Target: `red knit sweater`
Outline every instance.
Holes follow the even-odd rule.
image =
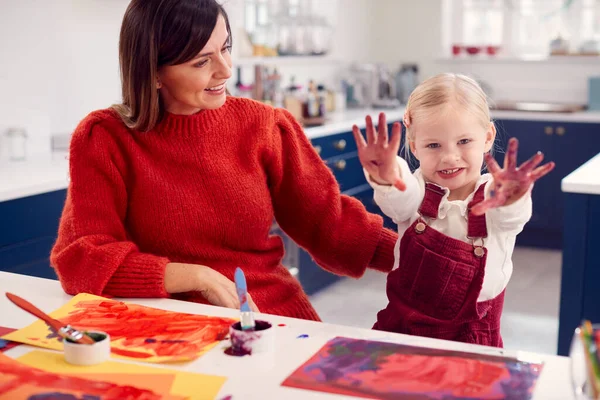
[[[72,136],[70,150],[70,183],[56,242],[51,252],[51,262],[65,291],[71,295],[82,292],[119,297],[170,297],[205,303],[199,292],[169,295],[164,288],[165,265],[170,262],[201,264],[213,268],[232,280],[236,266],[244,268],[250,293],[261,312],[315,320],[320,319],[299,284],[281,264],[284,249],[281,238],[269,235],[274,216],[282,229],[302,247],[306,249],[322,267],[336,274],[360,277],[367,267],[389,272],[393,264],[393,248],[398,234],[382,228],[382,217],[368,213],[358,200],[340,194],[335,178],[311,146],[301,127],[288,112],[245,99],[228,97],[226,103],[217,110],[204,110],[192,116],[167,114],[154,130],[146,133],[129,130],[111,109],[94,111],[81,122]]]

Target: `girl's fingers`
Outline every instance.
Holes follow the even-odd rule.
[[[508,149],[505,156],[504,168],[510,171],[516,169],[517,163],[518,140],[515,138],[511,138],[508,145]]]
[[[377,144],[378,144],[383,147],[384,146],[388,143],[388,132],[385,114],[382,111],[379,115],[378,128]]]
[[[389,148],[391,149],[397,154],[400,147],[401,137],[401,132],[402,132],[400,123],[399,122],[395,122],[392,127],[392,131],[389,143]]]
[[[355,141],[357,143],[358,149],[361,149],[367,147],[367,144],[360,130],[357,125],[353,125],[352,130]]]
[[[372,120],[370,116],[366,116],[366,130],[367,144],[375,144],[376,142],[375,130],[373,124]]]
[[[554,161],[548,163],[543,165],[535,169],[530,175],[532,182],[534,182],[547,174],[554,169],[555,165]]]
[[[525,162],[519,167],[519,171],[521,171],[525,173],[529,173],[535,169],[543,160],[544,156],[542,152],[537,152],[537,153],[530,158],[530,159]]]
[[[501,169],[497,162],[494,158],[490,153],[486,153],[485,156],[485,161],[488,168],[488,170],[492,175],[496,173],[501,171]]]

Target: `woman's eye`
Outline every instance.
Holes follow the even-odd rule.
[[[440,147],[441,146],[437,143],[432,143],[430,144],[429,144],[425,147],[432,149]]]
[[[195,67],[199,67],[198,68],[202,67],[207,64],[209,60],[208,59],[204,59],[206,60],[203,60],[195,64]]]
[[[470,143],[472,141],[469,139],[463,139],[461,140],[457,143],[461,144],[461,145]]]
[[[223,53],[227,52],[231,52],[232,46],[230,45],[227,46],[222,49],[222,51]]]

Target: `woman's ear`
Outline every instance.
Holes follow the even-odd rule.
[[[487,130],[486,134],[486,138],[484,151],[485,153],[489,152],[492,148],[494,143],[497,131],[496,130],[495,124],[491,121],[490,124]]]

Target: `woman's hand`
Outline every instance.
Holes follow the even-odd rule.
[[[238,309],[240,308],[239,300],[234,282],[233,282],[220,273],[211,268],[202,265],[178,263],[168,263],[165,273],[165,288],[168,293],[175,293],[193,291],[198,291],[210,304],[223,307]],[[248,302],[252,311],[259,312],[258,308],[248,293]]]
[[[366,142],[358,127],[355,124],[352,129],[357,146],[359,159],[363,167],[369,174],[372,180],[379,184],[386,185],[392,185],[403,192],[407,188],[401,177],[401,173],[396,158],[399,150],[401,135],[401,127],[399,121],[393,124],[391,139],[388,142],[388,132],[386,120],[384,112],[379,114],[378,133],[376,136],[372,120],[370,116],[366,117]]]
[[[510,205],[522,197],[529,189],[534,182],[550,172],[555,166],[554,162],[550,162],[538,167],[544,157],[540,151],[517,168],[517,160],[518,140],[515,138],[511,138],[508,145],[508,150],[505,155],[504,168],[501,169],[493,157],[488,153],[484,156],[489,170],[494,179],[494,185],[490,191],[490,198],[480,203],[473,207],[472,212],[476,215],[483,215],[487,210],[498,207]]]

